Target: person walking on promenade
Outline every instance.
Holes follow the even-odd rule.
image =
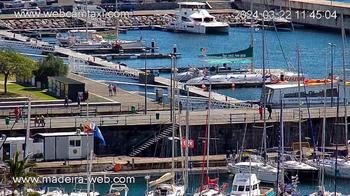
[[[40,123],[42,127],[46,127],[45,126],[46,122],[45,124],[45,119],[44,115],[41,115],[40,119]]]
[[[15,117],[15,122],[17,123],[19,119],[20,115],[20,108],[18,107],[16,107],[14,111]]]
[[[267,107],[268,112],[269,114],[268,119],[272,119],[272,115],[271,117],[272,113],[272,106],[270,103]]]
[[[68,107],[68,102],[69,100],[67,94],[64,99],[64,106],[67,107]]]
[[[113,85],[113,95],[116,95],[117,90],[115,85]]]
[[[258,111],[260,116],[260,120],[263,120],[263,107],[260,103]]]
[[[81,99],[79,94],[78,93],[77,99],[77,103],[78,107],[80,107]]]
[[[108,86],[109,96],[112,96],[112,85],[110,83]]]

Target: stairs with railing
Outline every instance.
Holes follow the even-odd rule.
[[[143,151],[148,148],[152,145],[164,138],[170,135],[171,132],[172,134],[172,125],[162,131],[157,135],[148,139],[148,140],[136,148],[132,150],[132,152],[128,155],[132,157],[133,157],[139,154]],[[179,126],[180,125],[176,124],[174,125],[175,131]]]

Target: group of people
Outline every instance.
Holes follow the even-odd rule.
[[[266,107],[267,110],[269,115],[268,114],[268,119],[272,119],[272,105],[270,104],[269,103]],[[260,120],[264,120],[263,119],[264,108],[262,104],[260,104],[259,109]]]
[[[117,92],[117,89],[115,85],[109,84],[108,87],[109,92],[109,96],[115,96]]]
[[[37,127],[45,127],[45,123],[46,125],[45,120],[45,119],[44,115],[39,116],[41,117],[35,116],[34,122],[34,126]]]

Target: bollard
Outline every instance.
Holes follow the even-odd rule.
[[[8,125],[10,124],[10,117],[7,116],[5,119],[5,124]]]

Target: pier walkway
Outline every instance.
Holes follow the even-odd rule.
[[[46,125],[43,127],[34,127],[34,119],[31,119],[31,126],[33,131],[45,129],[50,132],[49,128],[76,128],[80,126],[80,124],[88,121],[93,122],[100,126],[123,126],[146,125],[171,124],[169,111],[150,111],[146,115],[137,113],[135,114],[113,115],[88,116],[90,117],[82,116],[56,117],[50,117],[46,118]],[[256,109],[214,109],[211,113],[210,124],[240,124],[245,123],[262,124],[262,121]],[[203,111],[190,111],[189,121],[190,125],[206,125],[207,110]],[[299,118],[298,115],[298,108],[286,109],[283,112],[285,122],[297,122]],[[323,108],[317,108],[310,108],[310,117],[316,119],[320,119],[324,116]],[[268,119],[266,123],[272,123],[279,122],[279,118],[280,110],[277,109],[272,112],[272,119]],[[327,108],[326,117],[329,118],[333,118],[337,116],[337,107]],[[23,130],[23,134],[26,127],[25,120],[20,121],[13,126],[13,130]],[[5,124],[5,120],[0,122],[0,130],[10,130],[13,122],[12,121],[10,126]],[[303,108],[302,113],[303,119],[309,118],[307,109]],[[182,111],[180,124],[185,125],[185,111]],[[339,108],[339,117],[343,119],[344,113],[344,108]],[[156,113],[159,113],[159,118],[157,118]],[[178,120],[178,112],[176,112]]]
[[[9,39],[20,41],[28,45],[28,44],[34,47],[38,47],[48,51],[53,52],[83,61],[99,66],[112,68],[118,74],[122,76],[129,76],[133,78],[138,77],[140,73],[144,73],[142,71],[113,63],[94,56],[73,51],[69,49],[57,46],[50,45],[49,43],[30,38],[17,33],[13,33],[5,30],[0,30],[0,36],[5,37]],[[213,92],[212,95],[212,99],[215,101],[223,102],[236,105],[238,107],[251,107],[251,105],[242,103],[242,101],[226,96]],[[190,93],[194,94],[201,97],[209,97],[209,93],[202,90],[203,89],[192,86],[189,86]],[[155,80],[158,83],[166,86],[170,86],[170,80],[165,78],[160,77],[156,77]],[[185,85],[179,82],[179,88],[183,90]]]
[[[107,84],[101,83],[76,74],[69,74],[68,77],[75,80],[85,83],[85,87],[88,92],[96,95],[101,96],[105,99],[113,102],[117,102],[121,104],[121,111],[129,111],[131,110],[131,106],[133,106],[139,110],[143,110],[145,106],[145,102],[144,97],[137,94],[133,94],[129,92],[117,87],[117,91],[116,95],[112,96],[109,96],[108,88]],[[166,107],[162,104],[159,104],[152,101],[148,99],[147,102],[147,109],[150,110],[162,110]]]

